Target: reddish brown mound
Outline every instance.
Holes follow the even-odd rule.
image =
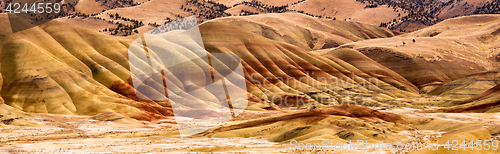
[[[120,80],[119,81],[115,81],[112,86],[109,87],[109,89],[115,92],[124,96],[125,96],[125,98],[131,99],[136,101],[147,102],[152,102],[152,100],[151,100],[141,99],[146,97],[145,96],[139,97],[138,94],[140,95],[140,92],[136,92],[136,90],[130,84],[130,83],[126,83]],[[129,79],[129,82],[130,82],[131,79]]]
[[[209,136],[218,132],[222,132],[227,131],[240,129],[259,126],[268,124],[280,121],[288,120],[306,117],[310,117],[315,116],[325,118],[327,117],[327,115],[320,112],[317,111],[319,110],[314,110],[308,111],[302,110],[304,111],[301,111],[290,113],[283,114],[275,116],[267,117],[256,119],[250,120],[246,122],[234,125],[224,126],[213,129],[198,135],[205,136]]]
[[[462,107],[463,106],[448,108],[440,110],[438,110],[442,112],[455,113],[482,113],[487,112],[487,111],[497,107],[500,105],[500,99],[499,101],[488,103],[481,104],[475,105],[466,106]]]
[[[373,110],[363,106],[345,104],[340,106],[333,106],[322,109],[314,109],[306,111],[306,110],[282,114],[274,116],[250,120],[246,122],[238,124],[220,127],[213,129],[199,135],[205,136],[209,136],[218,132],[221,132],[246,128],[253,127],[270,124],[275,122],[292,120],[302,118],[312,118],[312,120],[307,123],[313,123],[319,121],[332,115],[337,116],[344,116],[366,120],[371,119],[371,120],[378,119],[383,120],[388,122],[399,123],[405,123],[404,118],[400,115],[397,114],[380,112],[376,110]]]
[[[389,122],[400,123],[404,123],[405,121],[401,115],[390,113],[380,112],[376,110],[370,109],[366,107],[362,106],[345,104],[344,105],[325,108],[326,109],[321,109],[320,112],[330,115],[339,115],[363,119],[380,119]]]

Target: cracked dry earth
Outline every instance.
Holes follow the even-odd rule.
[[[184,138],[179,137],[176,126],[171,120],[162,120],[154,123],[142,121],[134,121],[126,123],[122,121],[107,121],[95,120],[91,117],[85,116],[68,116],[27,113],[27,120],[36,123],[36,127],[31,127],[4,125],[0,130],[0,153],[169,153],[204,152],[239,153],[308,153],[312,152],[331,153],[400,153],[425,152],[410,150],[366,150],[361,146],[360,151],[350,150],[341,151],[329,150],[323,151],[291,150],[289,142],[273,142],[263,137],[236,137],[218,138],[213,136],[209,137],[205,136]],[[447,121],[451,123],[459,122],[463,125],[469,124],[473,127],[500,122],[500,116],[496,114],[483,113],[479,114],[475,113],[423,113],[415,109],[391,109],[384,112],[408,115],[406,119],[417,118],[438,120],[437,122]],[[441,129],[429,124],[421,124],[407,130],[395,131],[396,135],[403,136],[397,140],[403,143],[409,143],[418,142],[427,147],[431,140],[440,140],[448,134],[459,131],[468,132],[462,128],[452,131],[446,128]],[[278,114],[283,111],[247,111],[231,123],[242,123],[249,120]],[[497,135],[492,137],[498,139]]]

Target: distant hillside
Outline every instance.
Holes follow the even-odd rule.
[[[259,14],[293,12],[305,14],[310,16],[332,20],[353,21],[387,28],[395,31],[410,32],[430,26],[449,18],[478,14],[495,14],[500,10],[498,0],[385,0],[271,0],[211,0],[207,1],[201,0],[139,0],[133,1],[111,0],[80,0],[75,10],[59,16],[65,18],[60,21],[81,25],[107,34],[125,36],[145,32],[163,24],[192,15],[196,15],[200,23],[217,18],[232,16],[245,16]]]
[[[499,103],[498,86],[500,79],[498,72],[498,68],[500,65],[500,15],[473,15],[449,19],[427,28],[421,30],[390,38],[369,40],[361,41],[343,45],[337,48],[353,49],[357,50],[386,67],[398,73],[418,88],[422,94],[427,94],[440,97],[440,103],[433,103],[437,105],[451,108],[438,111],[455,112],[499,112]]]
[[[307,50],[315,50],[333,48],[348,43],[365,40],[379,38],[386,38],[395,36],[390,30],[371,25],[363,24],[354,22],[338,21],[314,18],[300,13],[284,13],[276,14],[265,14],[253,16],[238,17],[222,18],[209,21],[210,22],[223,22],[265,37],[270,39],[289,43]]]
[[[391,106],[378,101],[396,98],[403,98],[417,95],[418,89],[405,79],[389,69],[381,65],[375,68],[352,63],[361,59],[375,65],[376,61],[371,61],[357,51],[346,51],[341,55],[347,59],[336,58],[337,53],[326,57],[310,52],[308,41],[313,41],[311,49],[328,47],[324,43],[339,40],[349,42],[379,37],[388,37],[395,36],[390,31],[373,26],[341,21],[321,20],[300,14],[271,14],[248,17],[230,17],[236,20],[215,20],[203,23],[199,27],[207,51],[211,53],[232,53],[241,58],[245,73],[248,94],[247,98],[250,102],[249,109],[254,110],[272,109],[274,104],[303,102],[309,104],[297,104],[293,106],[304,108],[315,106],[322,106],[329,103],[336,104],[347,100],[361,102],[371,106]],[[106,35],[81,27],[56,21],[52,21],[37,27],[14,33],[7,28],[0,30],[0,73],[3,80],[1,97],[8,106],[27,112],[78,115],[96,115],[101,113],[112,112],[140,120],[149,120],[162,119],[173,115],[171,106],[175,101],[148,101],[143,94],[134,92],[130,69],[138,66],[130,65],[128,57],[132,54],[127,50],[139,35],[124,37]],[[195,98],[184,91],[191,87],[204,87],[195,85],[191,81],[173,76],[164,76],[166,80],[180,88],[173,97],[181,97],[194,104],[215,103],[223,101],[216,98],[207,90]],[[179,44],[174,43],[167,37],[158,36],[157,43],[164,44],[174,53],[188,49]],[[299,27],[293,24],[295,20],[308,21]],[[185,107],[186,113],[191,113],[196,109]],[[281,24],[270,24],[277,19],[281,19]],[[153,50],[148,51],[160,53],[168,50]],[[361,95],[367,100],[355,99]],[[179,54],[172,54],[180,58],[186,58]],[[0,27],[9,27],[4,22]],[[244,29],[237,25],[248,25]],[[303,45],[304,49],[292,44]],[[195,68],[198,64],[191,62]],[[337,31],[336,35],[328,34]],[[6,19],[5,14],[0,19]],[[316,26],[307,26],[308,23]]]

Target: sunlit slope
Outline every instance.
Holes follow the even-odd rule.
[[[50,22],[42,26],[29,29],[17,33],[2,35],[0,43],[0,63],[2,64],[1,73],[4,79],[3,83],[2,96],[7,104],[27,112],[67,114],[93,115],[106,112],[115,112],[139,119],[150,120],[168,115],[167,109],[155,103],[137,102],[126,98],[108,88],[123,82],[130,77],[127,66],[128,62],[124,55],[127,51],[127,47],[114,38],[89,30],[56,22]]]
[[[327,52],[321,55],[323,56],[334,61],[335,61],[345,68],[352,72],[360,73],[359,77],[360,76],[366,78],[375,77],[400,89],[405,89],[405,90],[418,92],[419,89],[400,75],[375,61],[364,55],[360,52],[352,49],[346,48],[335,48],[333,49],[326,50]]]
[[[356,72],[348,68],[350,62],[338,59],[334,61],[323,56],[317,55],[296,46],[279,41],[274,41],[237,27],[225,23],[210,22],[200,25],[200,29],[207,50],[212,53],[232,53],[239,56],[244,62],[245,71],[247,72],[246,77],[249,83],[247,85],[250,92],[263,100],[268,100],[275,103],[280,104],[280,102],[275,102],[281,98],[299,98],[306,97],[309,101],[310,97],[324,104],[341,102],[344,99],[354,100],[352,96],[345,96],[362,94],[366,99],[366,103],[378,103],[373,100],[384,100],[388,98],[411,96],[417,94],[416,89],[403,78],[386,77],[395,80],[399,80],[403,82],[399,83],[387,83],[381,80],[376,77],[360,71]]]
[[[434,99],[437,102],[431,103],[422,103],[425,105],[448,107],[436,112],[498,112],[498,102],[499,98],[495,88],[499,83],[499,76],[498,71],[500,52],[499,33],[500,35],[500,16],[496,15],[475,15],[473,16],[461,17],[446,20],[438,24],[415,32],[402,35],[391,38],[362,41],[344,45],[335,50],[354,50],[359,51],[373,60],[397,73],[409,81],[419,89],[420,93],[424,93],[433,96],[438,96],[438,100]]]
[[[142,21],[146,25],[156,23],[161,26],[165,22],[167,22],[167,18],[172,20],[181,19],[176,16],[186,17],[192,15],[192,14],[182,9],[181,6],[186,5],[186,0],[149,0],[151,1],[146,1],[140,5],[129,7],[111,9],[101,13],[97,17],[103,18],[109,20],[114,20],[108,15],[113,15],[118,14],[119,16],[140,21]],[[125,23],[125,21],[120,21],[121,23]]]
[[[280,114],[262,118],[249,120],[241,123],[224,125],[206,132],[200,135],[217,138],[238,137],[260,137],[271,141],[289,145],[291,141],[307,143],[320,143],[325,140],[336,143],[350,142],[348,140],[366,140],[370,142],[393,142],[402,137],[402,135],[395,132],[411,129],[404,117],[401,115],[376,111],[365,107],[352,105],[344,105],[320,109],[306,110],[289,113]]]
[[[25,119],[26,116],[28,116],[21,111],[14,108],[5,104],[3,99],[0,94],[0,126],[8,125],[27,126],[33,126],[37,124],[34,124]],[[0,93],[2,89],[3,81],[2,75],[0,72]],[[1,66],[0,64],[0,68],[1,70]]]
[[[331,48],[339,46],[348,43],[369,39],[393,37],[394,35],[392,32],[386,29],[370,25],[353,22],[338,21],[314,18],[300,13],[283,13],[279,14],[267,14],[239,17],[219,18],[208,22],[224,22],[270,39],[289,43],[307,50],[313,50]]]
[[[384,22],[388,22],[399,17],[398,14],[401,16],[407,15],[402,9],[398,8],[389,7],[386,5],[379,5],[378,7],[372,8],[366,7],[371,4],[367,3],[369,2],[364,3],[354,0],[307,0],[292,6],[288,9],[302,11],[306,13],[312,14],[316,16],[330,17],[334,17],[338,20],[346,20],[351,21],[360,22],[377,26]]]
[[[341,46],[341,48],[352,48],[358,50],[372,59],[394,71],[405,78],[416,86],[424,93],[428,92],[441,85],[457,79],[463,78],[469,75],[495,69],[498,65],[497,58],[500,52],[498,49],[499,44],[500,16],[496,15],[479,15],[475,16],[461,17],[444,21],[434,26],[430,27],[411,33],[387,39],[379,39],[357,42]]]

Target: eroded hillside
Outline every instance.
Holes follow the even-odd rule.
[[[106,35],[86,28],[56,21],[52,21],[36,27],[13,33],[9,24],[0,24],[0,71],[0,117],[2,129],[9,133],[2,134],[0,140],[1,150],[18,149],[28,152],[58,152],[93,151],[97,149],[108,149],[93,143],[88,147],[70,146],[69,142],[77,144],[86,142],[90,139],[116,150],[133,151],[121,145],[133,148],[146,144],[151,146],[168,145],[160,148],[148,147],[139,152],[231,152],[244,150],[298,152],[290,149],[288,144],[292,141],[303,143],[320,143],[325,139],[337,143],[344,143],[350,140],[365,140],[371,142],[417,142],[427,146],[431,140],[460,139],[474,140],[498,139],[498,109],[500,96],[498,90],[498,35],[500,20],[499,15],[483,15],[454,18],[415,32],[396,36],[393,32],[386,29],[354,22],[319,19],[296,13],[285,13],[240,17],[229,17],[207,21],[198,26],[203,42],[203,46],[163,35],[155,36],[153,40],[156,44],[147,47],[133,44],[141,35],[123,37]],[[130,63],[130,57],[139,56],[129,50],[141,47],[153,56],[168,53],[176,59],[191,59],[193,55],[184,53],[204,47],[209,55],[223,53],[235,55],[240,58],[244,74],[240,77],[245,80],[246,94],[240,99],[249,100],[246,110],[229,122],[198,134],[189,139],[180,139],[172,106],[188,102],[177,111],[176,116],[187,115],[201,119],[207,119],[217,114],[198,107],[223,106],[226,101],[215,94],[221,90],[204,88],[205,82],[195,81],[202,76],[174,76],[175,72],[190,71],[167,68],[163,69],[163,83],[148,79],[149,84],[138,86],[152,93],[160,93],[164,90],[177,89],[165,100],[157,100],[135,90],[133,69],[153,67],[151,62]],[[205,61],[192,60],[184,63],[191,71],[220,76],[232,66],[219,66],[227,69],[206,68]],[[180,38],[197,38],[192,30],[178,31]],[[424,150],[394,150],[390,152],[429,152]],[[168,142],[154,141],[167,138]],[[221,60],[213,56],[214,63]],[[215,143],[222,146],[216,147],[209,145]],[[52,148],[67,147],[58,151]],[[252,144],[244,146],[248,139]],[[191,94],[192,89],[200,90]]]

